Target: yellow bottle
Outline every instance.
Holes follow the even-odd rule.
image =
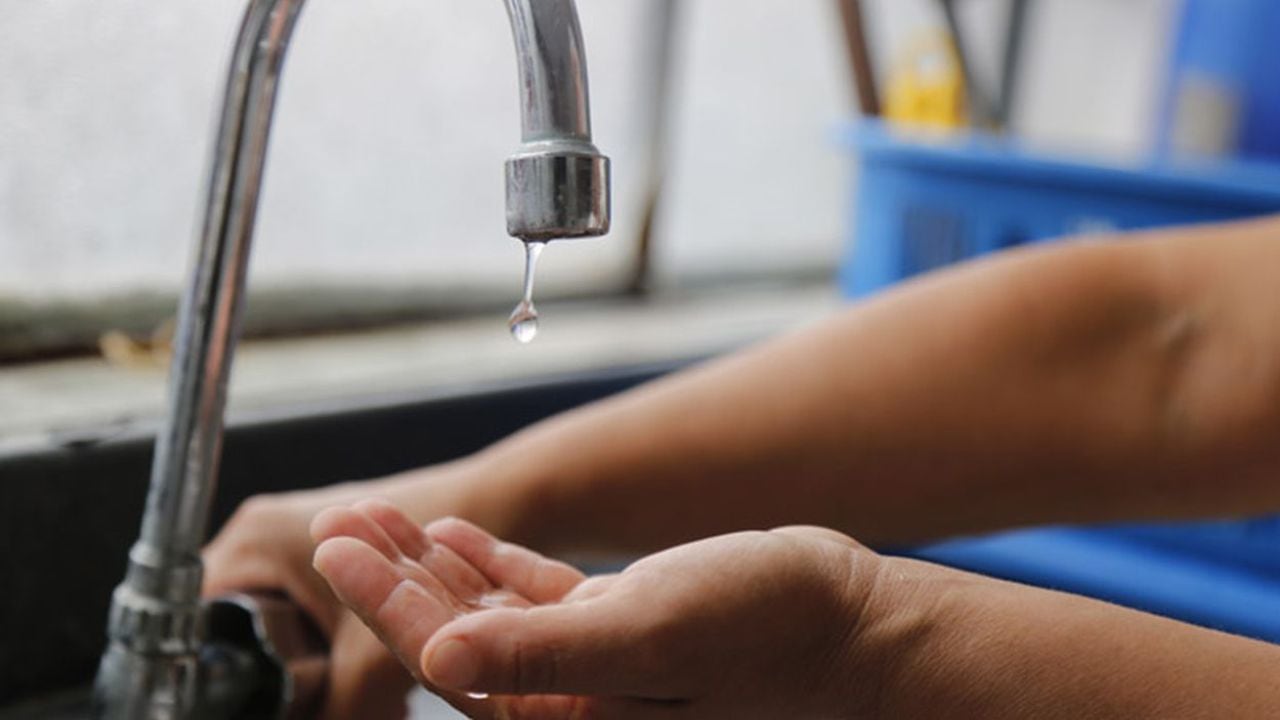
[[[961,65],[954,45],[944,31],[936,31],[921,34],[914,39],[891,71],[885,94],[884,116],[892,123],[906,126],[942,129],[957,129],[967,125],[966,88]]]

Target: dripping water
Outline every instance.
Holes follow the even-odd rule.
[[[508,326],[514,339],[523,344],[528,343],[536,337],[538,330],[538,313],[533,301],[534,278],[538,259],[546,243],[537,241],[525,241],[526,259],[524,277],[523,296],[509,317]]]

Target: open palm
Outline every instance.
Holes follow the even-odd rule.
[[[314,564],[344,603],[353,608],[423,685],[472,718],[562,718],[574,716],[577,699],[567,696],[525,696],[479,697],[438,687],[425,676],[422,652],[437,629],[463,615],[501,608],[529,608],[539,604],[559,602],[586,578],[576,569],[513,545],[502,543],[465,521],[447,518],[421,529],[387,502],[372,499],[349,507],[330,508],[316,516],[311,531],[318,544]]]
[[[855,636],[880,559],[843,535],[825,529],[798,527],[724,535],[681,546],[641,559],[619,574],[588,579],[571,567],[498,540],[468,523],[448,518],[419,529],[387,504],[364,503],[318,515],[313,529],[319,542],[314,563],[343,601],[353,608],[425,686],[473,717],[530,720],[589,717],[663,720],[830,717],[861,712],[848,696],[869,697],[848,683],[850,676],[872,682],[870,672],[850,673],[850,639]],[[486,691],[495,696],[479,700],[464,691]]]

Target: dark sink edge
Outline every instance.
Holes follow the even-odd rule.
[[[147,485],[155,426],[103,432],[100,437],[0,454],[0,564],[0,577],[8,579],[10,587],[0,595],[0,720],[18,716],[18,701],[57,694],[57,702],[68,702],[59,691],[88,684],[104,642],[104,625],[110,592],[122,575],[127,549],[136,536]],[[386,474],[467,455],[543,417],[619,392],[695,362],[687,359],[405,394],[372,396],[350,401],[318,403],[232,415],[228,421],[218,493],[211,526],[216,529],[246,496],[263,492],[279,492]],[[37,716],[47,718],[55,706],[45,704]]]
[[[87,720],[91,711],[90,701],[91,691],[89,684],[70,690],[61,691],[32,699],[24,700],[5,708],[0,708],[0,720]]]

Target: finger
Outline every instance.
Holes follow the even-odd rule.
[[[410,558],[419,559],[427,552],[430,544],[422,528],[415,523],[393,505],[385,500],[375,498],[362,501],[354,505],[354,509],[364,514],[381,527],[400,549],[401,553]]]
[[[310,526],[311,537],[319,544],[332,538],[347,537],[358,539],[375,549],[387,559],[393,561],[401,557],[399,548],[379,525],[371,520],[368,516],[349,507],[330,507],[320,512],[313,519]]]
[[[645,607],[632,602],[612,602],[604,597],[578,603],[519,609],[505,608],[472,613],[443,626],[429,641],[421,654],[421,674],[438,686],[457,690],[509,694],[563,694],[670,698],[671,690],[660,686],[662,663],[646,636]]]
[[[617,582],[620,576],[617,572],[589,577],[564,596],[561,602],[567,603],[585,601],[599,596],[606,592]]]
[[[772,529],[771,533],[789,536],[808,541],[820,541],[838,544],[843,547],[863,550],[868,549],[862,544],[846,534],[825,527],[815,526],[796,525],[794,526],[785,526]]]
[[[208,598],[239,592],[256,590],[281,591],[303,610],[308,617],[318,626],[325,638],[332,638],[341,611],[323,580],[310,568],[295,568],[290,565],[283,566],[270,562],[268,558],[253,556],[239,560],[230,560],[219,551],[209,547],[202,556],[206,569],[202,584],[202,596]]]
[[[372,720],[401,720],[407,716],[406,697],[415,680],[368,628],[359,622],[354,616],[348,615],[343,625],[338,629],[330,656],[329,680],[321,718],[325,720],[347,720],[351,718],[368,718]]]
[[[433,541],[446,545],[484,574],[495,585],[510,588],[535,603],[556,602],[585,579],[583,574],[567,564],[552,560],[519,546],[502,542],[473,524],[457,518],[448,518],[431,523],[425,531]]]
[[[202,578],[202,592],[206,597],[251,588],[267,587],[277,585],[280,581],[271,558],[251,555],[236,557],[228,557],[218,548],[212,546],[203,550],[202,557],[204,572]]]
[[[478,570],[446,546],[431,543],[424,531],[411,520],[387,501],[379,499],[369,499],[355,504],[354,509],[363,513],[380,526],[406,556],[416,559],[453,594],[460,599],[470,602],[477,600],[494,589],[494,585]]]
[[[474,566],[447,546],[436,542],[430,551],[425,554],[422,561],[425,568],[436,577],[452,592],[465,601],[476,604],[485,596],[494,592],[498,588]],[[522,605],[530,604],[524,601]]]
[[[496,717],[505,720],[516,718],[523,720],[554,720],[594,718],[608,718],[612,720],[702,720],[708,716],[705,711],[700,714],[692,712],[693,705],[687,702],[653,701],[641,699],[554,695],[532,695],[528,696],[498,696],[494,698]]]
[[[325,541],[316,551],[315,568],[330,583],[338,597],[354,611],[360,622],[341,625],[333,646],[325,715],[326,719],[405,717],[404,696],[415,681],[435,690],[420,674],[416,660],[427,638],[440,626],[457,615],[450,604],[405,576],[405,568],[389,562],[374,549],[353,538],[341,537]],[[448,702],[471,717],[488,717],[485,702],[448,691],[441,693]]]
[[[599,717],[614,720],[701,720],[714,715],[688,701],[655,700],[623,698],[587,698],[584,711],[575,717],[590,718]]]
[[[406,576],[404,572],[367,544],[350,537],[337,537],[325,541],[317,548],[314,558],[314,566],[329,583],[341,601],[353,610],[360,618],[392,651],[410,669],[416,671],[421,651],[432,634],[455,617],[455,609],[447,600]]]

